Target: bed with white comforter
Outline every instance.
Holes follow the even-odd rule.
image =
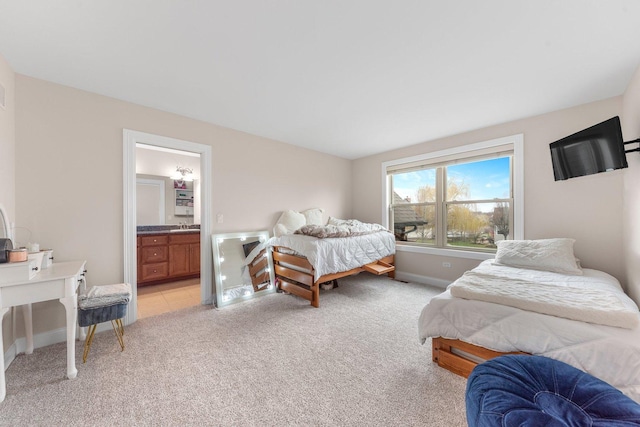
[[[455,339],[500,352],[520,351],[560,360],[585,371],[611,384],[636,401],[640,402],[640,315],[634,302],[625,295],[618,281],[607,273],[583,268],[581,276],[498,265],[492,260],[486,260],[469,274],[450,285],[447,291],[433,298],[423,310],[419,320],[419,338],[424,343],[430,336]],[[491,289],[491,276],[495,277],[494,290]],[[524,295],[519,297],[518,285]]]
[[[314,268],[314,279],[318,280],[321,276],[350,270],[371,263],[388,256],[395,254],[395,238],[393,234],[385,230],[358,235],[354,235],[347,237],[325,238],[317,238],[312,236],[300,234],[289,234],[272,238],[267,242],[267,246],[276,246],[288,248],[305,257]]]

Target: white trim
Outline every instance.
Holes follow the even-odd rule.
[[[430,247],[398,243],[396,246],[396,252],[407,252],[425,254],[467,259],[482,260],[491,259],[495,257],[494,253],[487,252],[471,251]]]
[[[522,133],[514,135],[433,152],[426,153],[414,156],[382,162],[381,167],[382,199],[382,225],[389,226],[389,193],[387,168],[395,165],[432,159],[439,157],[449,156],[494,147],[498,147],[506,145],[513,145],[514,173],[513,181],[514,217],[514,239],[524,239],[524,138]],[[479,256],[485,253],[469,251],[459,251],[454,249],[436,248],[431,248],[420,246],[411,246],[412,250],[402,249],[407,251],[472,259],[487,259]],[[407,248],[410,246],[398,245],[398,248]]]
[[[67,341],[66,327],[63,327],[33,335],[33,345],[34,349],[40,348]],[[18,354],[25,353],[27,348],[27,342],[26,337],[22,337],[15,340],[14,343],[4,352],[5,370],[6,370]],[[112,330],[111,322],[105,322],[97,325],[96,333]],[[76,339],[84,340],[85,339],[80,337],[80,327],[76,327]],[[109,339],[113,338],[109,335],[107,335]],[[117,345],[115,338],[113,343]],[[81,345],[85,345],[83,341]]]
[[[16,343],[14,342],[4,353],[3,358],[4,356],[4,364],[5,372],[9,367],[10,365],[18,354],[16,348]]]
[[[176,150],[174,149],[150,145],[141,143],[137,143],[136,146],[138,148],[154,151],[164,152],[173,154],[177,154],[182,156],[199,157],[200,155],[199,153],[187,152],[180,150]]]
[[[211,219],[212,151],[211,146],[137,131],[127,129],[123,129],[123,195],[124,201],[123,214],[124,218],[123,229],[124,251],[124,281],[132,284],[133,295],[124,324],[134,323],[137,318],[137,284],[136,231],[136,200],[135,195],[136,173],[136,143],[138,143],[200,154],[201,190],[201,222],[200,227],[201,241],[201,304],[212,304],[212,258],[210,238],[212,227]]]
[[[395,279],[398,280],[415,283],[424,284],[444,289],[452,282],[447,280],[432,277],[410,273],[398,271],[396,271],[395,275]]]

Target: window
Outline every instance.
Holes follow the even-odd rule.
[[[389,228],[393,230],[400,247],[404,245],[450,251],[495,252],[496,240],[522,238],[522,169],[522,135],[501,139],[385,163],[382,168],[386,178],[384,204]]]

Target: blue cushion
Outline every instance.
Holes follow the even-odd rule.
[[[112,320],[123,318],[126,313],[128,303],[124,303],[120,304],[116,304],[108,306],[84,309],[78,309],[78,320],[79,326],[84,327]]]
[[[516,355],[507,355],[492,359],[475,367],[468,379],[466,394],[467,421],[469,426],[609,426],[623,426],[640,425],[640,405],[635,402],[607,383],[571,366],[559,361],[540,356]]]

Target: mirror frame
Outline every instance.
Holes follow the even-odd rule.
[[[211,237],[213,251],[212,251],[214,267],[214,283],[215,287],[214,298],[214,305],[219,308],[232,304],[252,299],[261,296],[273,293],[276,291],[273,260],[270,248],[266,248],[268,264],[269,280],[269,288],[258,292],[254,292],[249,295],[242,296],[226,301],[223,298],[223,285],[221,273],[220,249],[218,244],[221,238],[223,240],[229,239],[254,238],[256,237],[265,243],[269,238],[269,232],[265,230],[261,231],[254,231],[230,233],[213,234]]]
[[[0,230],[4,231],[3,237],[9,238],[13,243],[13,237],[11,231],[11,224],[6,210],[2,204],[0,204]]]

